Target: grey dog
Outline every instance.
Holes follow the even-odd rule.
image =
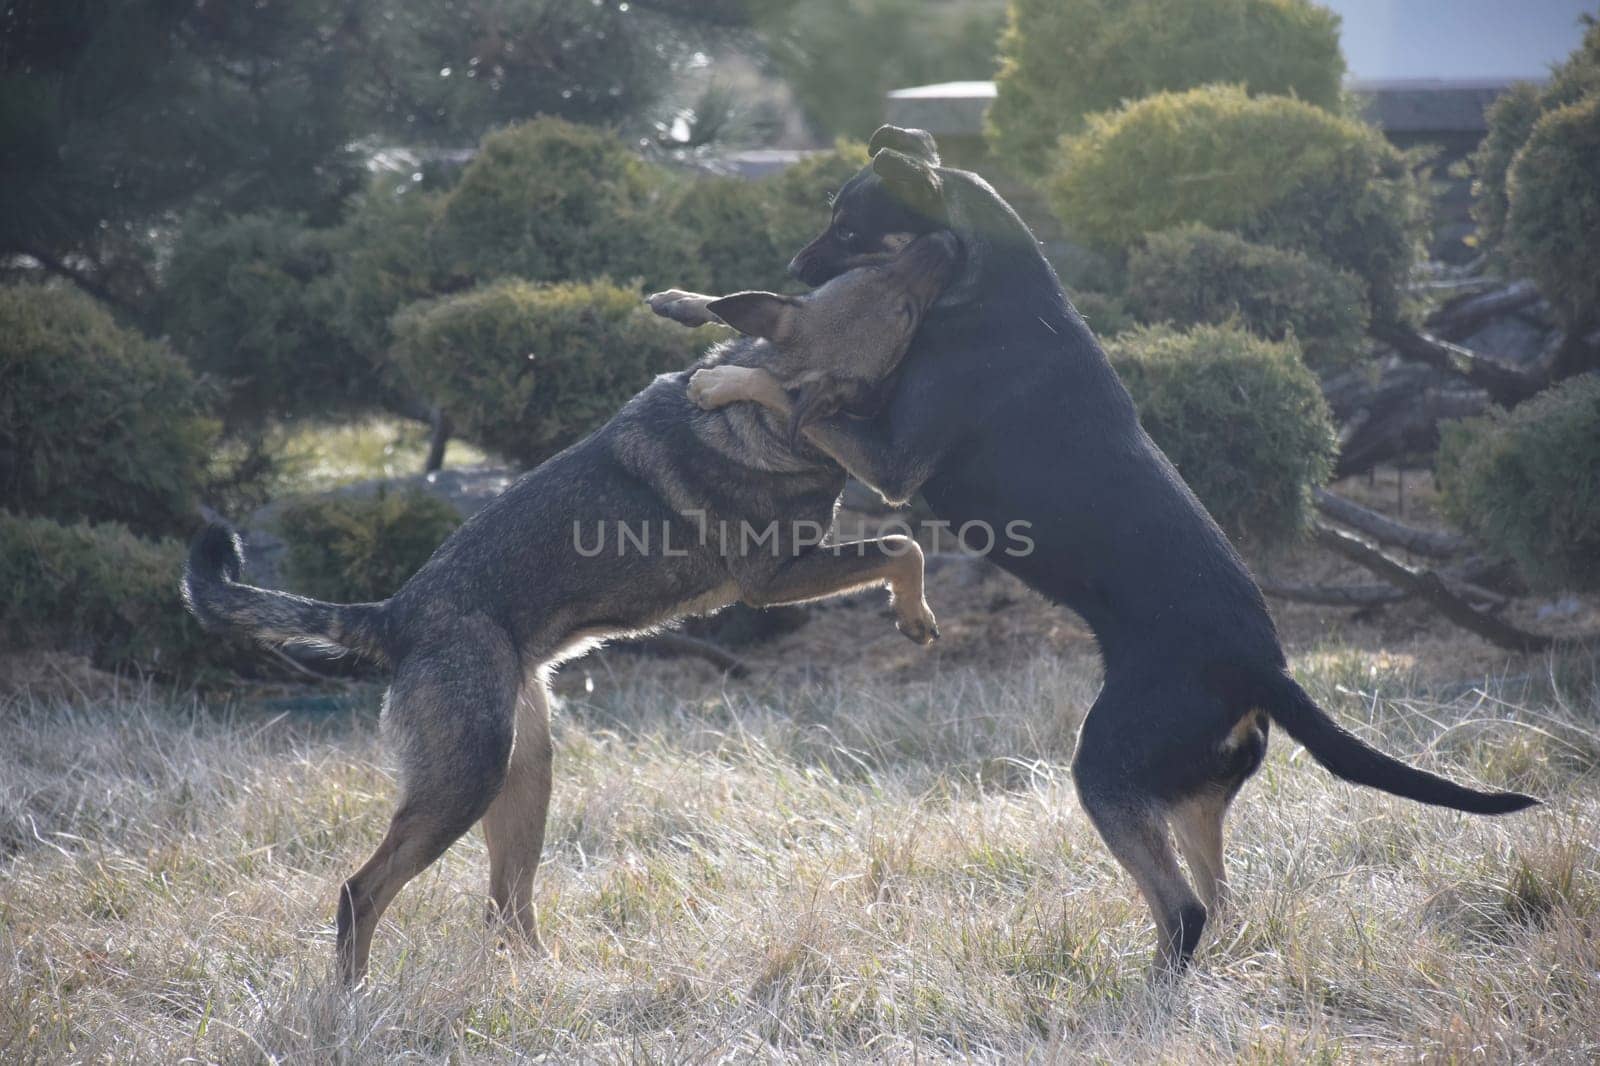
[[[636,633],[737,601],[756,606],[799,602],[887,584],[899,628],[914,641],[929,643],[938,629],[923,596],[923,555],[913,540],[893,536],[841,545],[819,545],[846,479],[839,464],[801,440],[787,418],[751,404],[703,410],[686,370],[657,378],[603,427],[527,474],[455,532],[393,597],[380,603],[334,604],[241,584],[243,561],[238,540],[226,526],[212,525],[194,541],[183,581],[186,602],[204,625],[270,642],[306,642],[357,652],[393,669],[382,724],[402,770],[400,800],[385,837],[369,861],[343,885],[337,913],[337,963],[346,984],[364,979],[374,927],[400,889],[481,818],[490,854],[490,915],[539,944],[531,890],[543,843],[552,780],[547,680],[551,667],[608,637]],[[954,272],[960,246],[949,233],[930,233],[799,297],[747,292],[718,299],[674,290],[650,298],[653,310],[687,324],[723,321],[745,336],[712,348],[698,366],[759,365],[794,390],[797,422],[866,402],[906,353],[918,324]]]

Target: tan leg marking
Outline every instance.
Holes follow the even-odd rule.
[[[519,702],[514,745],[504,786],[491,804],[482,821],[490,859],[490,921],[500,921],[519,931],[533,948],[542,950],[532,898],[533,881],[541,859],[552,783],[552,759],[548,697],[542,678],[528,682]]]
[[[1175,805],[1170,812],[1171,826],[1201,898],[1213,918],[1228,905],[1228,890],[1224,857],[1224,823],[1229,800],[1223,792],[1208,792]]]

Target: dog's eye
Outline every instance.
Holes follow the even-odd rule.
[[[855,231],[847,227],[841,227],[836,230],[836,237],[841,243],[848,244],[854,243],[857,236]]]

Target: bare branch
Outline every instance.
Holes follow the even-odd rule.
[[[37,248],[25,247],[20,252],[38,263],[41,268],[74,284],[88,294],[116,309],[132,315],[138,310],[130,303],[85,272],[74,269],[63,260]]]
[[[1511,407],[1535,394],[1550,384],[1549,373],[1542,367],[1535,370],[1524,369],[1442,339],[1430,333],[1405,326],[1391,326],[1374,329],[1373,336],[1392,347],[1404,357],[1459,376],[1485,390],[1495,402]]]
[[[1523,653],[1547,651],[1561,645],[1591,644],[1600,639],[1600,633],[1570,639],[1558,638],[1529,632],[1478,610],[1450,588],[1437,572],[1409,567],[1357,537],[1318,522],[1313,531],[1318,543],[1373,572],[1392,584],[1429,603],[1449,620],[1500,647]]]

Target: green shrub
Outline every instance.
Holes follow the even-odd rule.
[[[1490,547],[1513,560],[1533,585],[1548,589],[1600,590],[1600,376],[1590,375],[1570,380],[1510,410],[1442,426],[1437,470],[1447,515]]]
[[[1190,222],[1234,231],[1253,241],[1302,251],[1363,278],[1375,321],[1393,320],[1400,312],[1402,286],[1416,254],[1424,225],[1423,198],[1401,155],[1375,129],[1286,97],[1250,97],[1239,87],[1213,86],[1184,92],[1155,94],[1109,114],[1092,116],[1084,133],[1063,139],[1061,159],[1050,182],[1051,202],[1073,236],[1104,247],[1125,248],[1149,233]]]
[[[371,602],[389,597],[426,562],[436,548],[462,521],[451,504],[415,488],[395,493],[382,488],[372,497],[335,496],[300,499],[286,506],[276,522],[287,547],[287,579],[295,591],[337,602]]]
[[[1473,157],[1474,187],[1473,215],[1479,225],[1479,241],[1489,250],[1496,251],[1503,237],[1506,218],[1509,209],[1508,178],[1515,157],[1527,141],[1541,115],[1600,92],[1600,22],[1591,22],[1579,49],[1563,63],[1553,69],[1550,80],[1543,86],[1520,82],[1496,99],[1487,112],[1487,133]]]
[[[461,435],[531,467],[603,423],[631,396],[660,372],[689,366],[708,336],[652,315],[637,293],[602,281],[541,286],[512,278],[450,298],[413,306],[397,316],[395,359],[417,392],[442,405]]]
[[[685,236],[666,211],[671,182],[665,169],[638,159],[616,135],[550,118],[541,118],[491,134],[446,199],[438,232],[444,266],[454,275],[469,282],[513,276],[532,281],[567,281],[606,275],[625,281],[638,277],[656,287],[689,286],[682,274],[695,264],[684,252]]]
[[[1330,415],[1315,377],[1304,365],[1295,341],[1273,342],[1232,326],[1199,326],[1184,333],[1165,327],[1142,328],[1111,339],[1106,345],[1108,355],[1133,397],[1144,426],[1220,524],[1232,535],[1267,545],[1293,536],[1306,528],[1312,513],[1311,490],[1329,477],[1337,447]]]
[[[1072,304],[1098,336],[1110,336],[1135,327],[1139,323],[1128,309],[1125,299],[1119,294],[1087,290],[1078,290],[1070,293]]]
[[[255,426],[271,418],[371,406],[377,402],[374,363],[353,354],[336,325],[337,306],[328,287],[336,265],[331,231],[308,228],[290,216],[266,212],[218,220],[192,219],[177,239],[163,286],[163,325],[173,342],[197,369],[217,379],[227,391],[226,414],[230,427]]]
[[[229,651],[227,643],[204,634],[182,603],[178,585],[186,550],[176,540],[149,540],[136,536],[120,523],[64,525],[43,517],[23,517],[0,510],[0,646],[22,650],[45,649],[82,653],[101,669],[132,669],[175,677],[191,677]]]
[[[1025,175],[1042,176],[1051,168],[1056,141],[1062,134],[1080,132],[1085,116],[1164,90],[1184,90],[1216,82],[1243,83],[1252,93],[1290,95],[1322,108],[1337,108],[1344,63],[1339,51],[1339,17],[1309,0],[1013,0],[1007,29],[1001,38],[997,98],[989,114],[989,133],[996,155]]]
[[[1127,270],[1127,301],[1142,321],[1165,322],[1181,327],[1235,320],[1257,334],[1277,341],[1293,335],[1300,343],[1308,363],[1319,368],[1350,364],[1359,358],[1367,321],[1367,308],[1362,283],[1351,274],[1330,267],[1299,252],[1250,243],[1234,234],[1191,224],[1151,234],[1131,254]]]
[[[1512,166],[1508,179],[1509,211],[1505,226],[1505,246],[1514,265],[1531,276],[1563,322],[1588,330],[1600,319],[1600,96],[1600,91],[1578,102],[1548,112],[1539,119]]]
[[[651,279],[650,288],[703,288],[710,293],[728,293],[748,289],[777,290],[789,284],[784,264],[797,248],[784,251],[774,243],[769,224],[772,197],[765,183],[734,177],[707,177],[689,181],[673,207],[673,217],[683,228],[692,245],[684,259],[696,264],[699,281],[685,284],[666,276]]]
[[[77,289],[22,285],[0,287],[0,498],[8,509],[63,519],[119,520],[145,532],[170,532],[188,527],[199,490],[203,487],[218,426],[208,413],[209,394],[166,346],[117,325],[102,307]]]
[[[442,195],[409,188],[397,193],[377,184],[357,200],[344,222],[329,235],[336,267],[325,283],[334,326],[345,348],[368,366],[383,367],[392,339],[389,321],[401,307],[439,291],[444,286],[443,273],[434,244],[436,227],[443,209]]]
[[[1494,100],[1486,112],[1487,132],[1472,157],[1472,168],[1474,173],[1472,214],[1478,226],[1477,240],[1482,247],[1496,250],[1503,237],[1508,204],[1506,182],[1512,161],[1527,139],[1543,110],[1538,86],[1521,81]]]
[[[697,264],[702,280],[688,283],[668,277],[660,278],[660,287],[692,288],[701,283],[711,292],[724,293],[748,289],[793,290],[798,284],[787,275],[787,261],[827,225],[829,198],[868,161],[862,145],[842,141],[829,151],[817,153],[773,175],[755,180],[714,177],[688,181],[673,205],[672,218],[685,232],[685,264]]]

